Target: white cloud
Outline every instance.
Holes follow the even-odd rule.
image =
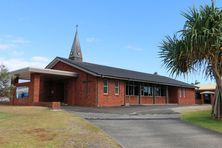
[[[30,67],[43,68],[49,63],[50,59],[46,57],[37,56],[26,60],[27,59],[22,58],[18,58],[4,59],[0,59],[0,64],[4,64],[10,71],[26,67]]]
[[[4,64],[10,71],[26,67],[31,67],[44,68],[50,61],[50,59],[46,57],[40,56],[34,56],[29,58],[25,58],[23,57],[28,57],[28,55],[24,53],[24,51],[20,48],[24,48],[24,44],[25,45],[31,42],[27,40],[22,37],[15,36],[11,35],[0,35],[0,51],[4,51],[5,52],[0,55],[0,64]],[[5,58],[8,57],[9,54],[9,58]]]
[[[31,42],[21,37],[16,37],[12,39],[11,38],[11,42],[15,44],[26,44]]]
[[[126,46],[125,47],[125,48],[136,51],[141,51],[145,49],[132,45],[128,45]]]
[[[86,42],[90,43],[94,43],[100,40],[94,37],[88,37],[87,39],[86,37]]]
[[[46,57],[39,56],[35,56],[31,58],[32,61],[37,62],[49,62],[49,59]]]
[[[11,44],[0,44],[0,50],[4,50],[13,48],[15,46]]]
[[[20,50],[13,50],[12,53],[13,56],[19,57],[24,55],[24,52]]]
[[[11,50],[21,46],[22,45],[24,45],[29,43],[31,42],[21,37],[17,37],[12,35],[0,35],[0,50]]]

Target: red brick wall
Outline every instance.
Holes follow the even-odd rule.
[[[17,83],[13,84],[17,87],[20,86],[25,86],[29,87],[29,93],[27,98],[19,99],[16,98],[16,88],[15,90],[13,98],[11,101],[12,104],[21,105],[31,105],[32,103],[39,102],[40,94],[40,75],[38,74],[31,74],[31,80],[30,82],[22,83]]]
[[[155,96],[155,104],[166,104],[166,97],[164,96]]]
[[[169,86],[168,89],[168,97],[169,95],[168,103],[178,103],[178,87]]]
[[[140,103],[143,104],[153,104],[153,96],[141,96],[140,99]]]
[[[180,98],[179,99],[179,104],[190,105],[195,104],[195,89],[193,88],[186,88],[186,89],[185,93],[186,91],[185,96],[184,98],[183,91],[183,87],[182,89],[182,94]],[[181,89],[178,89],[178,93],[179,95],[179,90]]]
[[[30,90],[30,91],[32,95],[32,99],[34,103],[37,102],[39,102],[40,94],[40,74],[31,74],[31,81],[32,83],[31,84],[33,85]]]
[[[139,103],[139,96],[125,96],[125,100],[126,104],[134,105],[138,105]]]
[[[52,69],[62,70],[67,71],[75,72],[78,73],[78,78],[77,78],[74,80],[67,82],[66,87],[69,90],[65,90],[67,91],[66,97],[67,97],[66,99],[69,104],[69,102],[71,103],[70,105],[91,106],[97,106],[97,83],[97,78],[82,71],[67,64],[60,62],[58,62]],[[88,84],[85,82],[88,81]]]
[[[31,91],[32,89],[32,85],[31,84],[33,83],[29,82],[25,82],[27,83],[19,83],[13,84],[17,87],[21,86],[25,86],[29,87],[29,93],[28,98],[18,99],[16,97],[16,89],[15,87],[13,98],[11,99],[11,103],[15,105],[31,105],[32,103],[32,95]]]
[[[75,83],[76,79],[75,78],[71,78],[67,80],[66,80],[64,84],[64,103],[65,103],[69,105],[75,105],[76,95],[76,87]]]
[[[114,85],[115,80],[111,79],[107,79],[108,81],[108,94],[104,94],[103,90],[104,86],[103,82],[104,80],[105,79],[98,78],[98,106],[119,106],[124,105],[124,97],[125,89],[125,85],[123,81],[119,81],[119,95],[115,95],[115,83]]]
[[[201,99],[196,99],[195,102],[197,104],[203,104]]]

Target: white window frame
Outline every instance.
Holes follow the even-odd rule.
[[[120,81],[116,80],[114,82],[114,93],[115,95],[119,95],[119,82]],[[116,93],[116,89],[118,89],[118,93]],[[118,85],[116,87],[116,81]]]
[[[179,98],[183,97],[182,96],[182,88],[179,88]]]
[[[103,91],[104,95],[108,95],[109,91],[109,84],[108,80],[103,80]],[[106,86],[107,88],[107,92],[104,92],[105,88]],[[105,81],[107,81],[107,85],[105,85]]]
[[[185,99],[186,95],[186,88],[183,88],[183,96]]]

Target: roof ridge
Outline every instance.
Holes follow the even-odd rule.
[[[81,63],[77,61],[71,61],[70,60],[70,59],[65,58],[61,57],[57,57],[59,58],[66,59],[64,60],[69,60],[70,62],[76,62],[82,64],[88,64],[101,66],[111,68],[124,70],[129,71],[140,73],[152,75],[164,77],[168,78],[170,78],[165,76],[159,75],[157,75],[145,72],[137,71],[130,69],[123,68],[110,66],[98,64],[96,63],[85,62],[81,62]]]
[[[85,70],[93,73],[97,75],[109,76],[113,76],[117,78],[127,78],[127,75],[123,77],[123,74],[122,76],[118,74],[121,73],[122,70],[122,73],[131,73],[131,75],[139,75],[138,80],[143,80],[143,75],[147,75],[149,77],[153,77],[158,82],[159,80],[164,83],[166,83],[163,81],[172,81],[167,83],[169,84],[170,83],[182,86],[187,86],[192,87],[190,86],[194,87],[194,86],[188,83],[178,80],[166,76],[151,74],[149,73],[132,70],[121,68],[109,66],[98,64],[86,62],[81,62],[69,60],[69,59],[61,57],[58,57],[58,58],[76,66],[78,66],[80,68],[85,69]],[[112,68],[112,71],[110,71],[111,73],[107,73],[106,72],[104,73],[103,71],[111,70]],[[97,70],[90,68],[92,67],[98,67],[100,70],[97,69]],[[111,74],[115,70],[117,71],[117,73],[113,75]],[[104,66],[104,70],[103,68]],[[134,79],[133,77],[132,79]],[[165,79],[167,80],[164,80]]]

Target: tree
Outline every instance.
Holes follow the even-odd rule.
[[[0,65],[0,97],[7,97],[11,98],[13,91],[14,86],[12,85],[11,84],[11,80],[12,78],[9,73],[7,68],[3,65]]]
[[[214,1],[212,0],[212,3],[209,5],[202,6],[198,9],[194,8],[191,8],[187,11],[182,13],[186,20],[183,29],[174,34],[173,37],[167,36],[161,43],[159,55],[161,59],[167,70],[171,72],[171,75],[186,75],[193,72],[200,71],[208,78],[214,79],[216,82],[217,88],[216,86],[214,103],[212,109],[212,116],[215,118],[222,118],[222,62],[222,11],[220,8],[216,7]]]

